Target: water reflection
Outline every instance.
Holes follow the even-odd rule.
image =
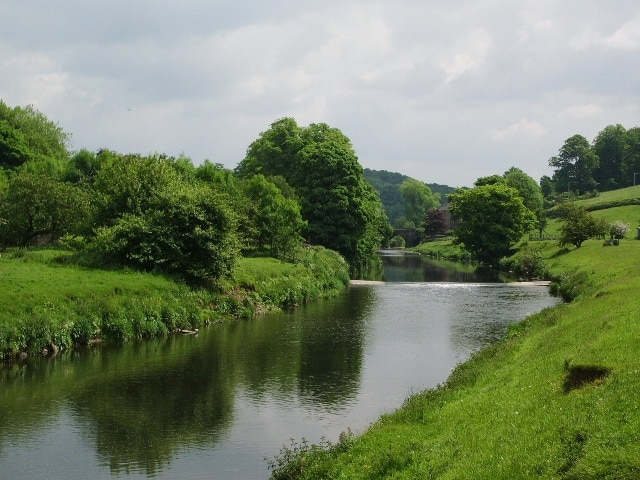
[[[160,340],[76,352],[51,359],[32,358],[20,365],[0,365],[0,478],[48,478],[85,479],[89,470],[92,478],[264,478],[268,476],[264,456],[273,456],[291,438],[317,441],[323,436],[333,440],[348,427],[360,432],[385,411],[397,407],[410,392],[439,384],[459,361],[504,333],[508,324],[555,302],[542,288],[512,287],[504,284],[404,283],[411,272],[400,274],[401,265],[392,263],[386,271],[390,278],[403,278],[402,282],[350,288],[343,296],[269,317],[203,329],[198,336],[174,336]],[[439,278],[474,278],[471,272],[463,271],[445,273],[435,268]],[[422,263],[407,268],[419,271],[422,279],[426,268]]]
[[[385,268],[373,279],[391,282],[461,282],[465,283],[486,282],[502,282],[507,280],[499,272],[489,269],[478,269],[475,265],[458,263],[442,260],[436,260],[421,255],[395,250],[385,250],[380,253]]]

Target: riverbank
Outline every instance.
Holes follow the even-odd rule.
[[[289,263],[266,257],[241,258],[232,278],[221,283],[218,291],[192,288],[167,276],[128,270],[103,270],[79,265],[71,251],[51,249],[17,250],[3,253],[0,259],[0,357],[6,360],[36,354],[50,355],[71,347],[105,341],[115,342],[160,336],[182,331],[191,331],[211,323],[249,317],[276,309],[293,307],[316,299],[334,296],[344,290],[349,283],[348,266],[337,253],[320,247],[300,248],[295,262]]]
[[[493,479],[536,478],[625,479],[640,478],[640,410],[637,405],[637,393],[640,388],[640,361],[637,354],[637,342],[639,337],[640,283],[637,268],[640,263],[640,240],[623,240],[617,247],[604,247],[601,241],[589,240],[579,249],[565,249],[550,241],[522,245],[521,254],[534,254],[541,259],[547,272],[572,296],[573,302],[544,311],[511,328],[506,338],[481,352],[454,370],[448,380],[438,388],[413,395],[397,411],[384,416],[360,436],[344,435],[337,444],[325,448],[301,446],[295,454],[286,450],[274,463],[273,478],[414,479],[419,478]]]

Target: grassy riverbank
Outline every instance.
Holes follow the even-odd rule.
[[[334,252],[319,247],[300,250],[297,263],[285,263],[272,258],[257,257],[241,259],[233,278],[224,281],[219,292],[191,288],[166,276],[127,270],[104,270],[84,267],[76,263],[73,252],[52,249],[34,250],[16,250],[3,253],[0,259],[0,356],[7,359],[22,353],[32,354],[100,340],[119,341],[164,335],[180,329],[189,330],[214,322],[239,317],[248,317],[274,309],[289,307],[319,298],[332,296],[343,290],[349,281],[347,264]]]
[[[336,445],[326,448],[299,446],[294,451],[285,451],[274,463],[274,478],[425,479],[522,479],[526,478],[571,479],[640,479],[640,407],[637,400],[640,389],[640,359],[638,355],[640,308],[640,240],[626,239],[617,246],[603,246],[602,241],[589,240],[579,249],[562,249],[553,241],[524,243],[520,254],[532,255],[541,262],[545,271],[571,292],[574,301],[542,312],[511,328],[507,338],[475,355],[471,360],[459,366],[445,383],[437,388],[411,396],[400,409],[383,417],[359,437],[346,436]],[[610,221],[621,220],[638,223],[640,212],[636,206],[602,209],[595,212]],[[635,237],[635,227],[628,237]]]

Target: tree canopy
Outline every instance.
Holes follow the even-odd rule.
[[[489,183],[466,190],[459,190],[454,194],[450,195],[451,205],[450,210],[452,215],[461,221],[455,231],[457,241],[461,242],[478,260],[486,264],[497,266],[498,260],[509,253],[511,245],[520,240],[523,234],[530,230],[535,224],[535,215],[524,205],[523,200],[518,191],[502,182],[493,184]]]
[[[579,249],[584,241],[595,236],[608,234],[609,228],[609,224],[602,219],[598,219],[581,207],[572,202],[565,202],[559,207],[559,211],[562,224],[560,231],[561,236],[559,242],[560,246],[573,245]]]
[[[440,205],[440,201],[439,194],[433,194],[430,188],[424,183],[410,178],[403,181],[400,187],[404,203],[405,215],[408,221],[415,227],[420,227],[425,218],[426,213]]]
[[[225,194],[215,190],[211,185],[203,182],[189,182],[173,164],[173,160],[157,156],[143,157],[136,155],[122,156],[111,153],[95,179],[94,194],[96,199],[95,210],[90,237],[90,249],[111,262],[177,274],[194,283],[210,284],[231,273],[239,254],[239,243],[236,226],[236,215]]]
[[[7,168],[16,168],[29,162],[33,162],[48,165],[41,168],[58,170],[63,162],[69,158],[68,146],[71,137],[57,124],[51,121],[47,117],[32,106],[10,108],[0,99],[0,166]]]
[[[306,224],[303,234],[310,243],[318,244],[338,251],[345,257],[354,270],[359,270],[371,260],[389,230],[388,223],[383,207],[375,190],[364,178],[363,172],[350,141],[341,131],[326,124],[312,124],[307,127],[299,127],[293,118],[284,118],[273,123],[270,128],[249,146],[246,156],[235,169],[236,175],[245,178],[260,174],[267,176],[282,176],[295,191],[300,203],[302,216]]]
[[[593,176],[593,172],[599,165],[599,160],[597,155],[592,149],[587,139],[581,135],[574,135],[566,140],[563,146],[560,148],[558,156],[552,157],[549,161],[549,165],[556,168],[553,177],[556,184],[556,189],[562,191],[574,191],[583,193],[592,190],[596,187],[597,183]]]

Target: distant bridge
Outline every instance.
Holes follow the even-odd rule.
[[[393,236],[401,236],[405,241],[405,247],[414,247],[420,244],[420,237],[419,233],[416,229],[412,228],[410,229],[394,229]]]

